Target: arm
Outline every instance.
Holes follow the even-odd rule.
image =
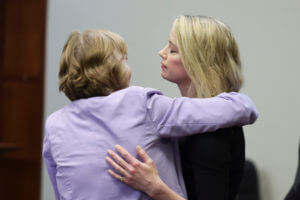
[[[170,189],[159,177],[158,172],[154,163],[152,159],[147,155],[145,151],[138,146],[137,151],[138,155],[142,158],[144,162],[141,162],[135,158],[128,152],[125,149],[118,145],[116,145],[116,149],[125,159],[125,160],[118,156],[114,151],[108,150],[108,153],[113,159],[106,157],[107,162],[118,172],[123,175],[121,176],[111,170],[107,170],[109,174],[118,180],[123,182],[133,188],[144,192],[154,200],[183,200],[185,199]]]
[[[57,187],[56,178],[56,165],[53,159],[51,152],[50,146],[50,142],[48,137],[47,130],[46,132],[43,147],[43,156],[44,162],[48,172],[49,177],[53,187],[55,194],[56,200],[60,200],[59,195]]]
[[[238,93],[222,93],[215,97],[202,99],[198,98],[176,98],[174,99],[157,94],[152,91],[149,91],[145,93],[147,97],[146,104],[149,116],[153,123],[158,134],[163,137],[176,137],[185,136],[198,133],[211,132],[216,131],[217,129],[244,125],[254,123],[258,115],[255,106],[248,96]]]

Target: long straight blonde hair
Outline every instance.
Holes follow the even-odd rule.
[[[242,85],[243,81],[241,69],[241,64],[238,47],[229,27],[220,21],[210,17],[198,16],[186,16],[181,16],[174,21],[172,30],[175,36],[175,40],[178,47],[180,56],[185,69],[191,80],[192,84],[188,92],[188,97],[198,97],[205,98],[214,96],[222,92],[235,92],[239,91]]]

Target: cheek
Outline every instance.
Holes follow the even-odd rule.
[[[174,66],[178,66],[178,67],[182,66],[183,68],[182,62],[180,58],[170,58],[169,63],[170,65]]]
[[[128,78],[128,82],[130,82],[132,73],[131,70],[132,69],[128,67],[127,72]]]
[[[168,65],[168,72],[165,78],[170,81],[175,83],[179,84],[183,82],[185,82],[190,79],[185,70],[181,60],[180,58],[170,58],[167,63]]]
[[[129,85],[131,78],[131,69],[127,63],[123,63],[125,64],[123,65],[125,69],[125,71],[127,72],[126,76],[127,74],[128,83]]]
[[[179,58],[173,58],[175,59],[171,59],[169,65],[170,63],[170,65],[172,68],[173,72],[177,74],[177,75],[186,76],[187,76],[187,74],[182,63],[181,59]]]

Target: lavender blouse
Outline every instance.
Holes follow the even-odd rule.
[[[153,89],[133,86],[105,96],[76,100],[50,115],[46,122],[45,128],[46,132],[43,147],[43,156],[57,200],[122,200],[151,199],[142,192],[137,191],[114,179],[106,172],[110,167],[105,160],[107,149],[113,149],[115,144],[119,144],[126,148],[129,152],[136,156],[135,146],[139,145],[146,150],[156,164],[161,178],[170,188],[184,197],[186,196],[179,160],[176,138],[198,133],[211,132],[221,128],[244,125],[253,123],[257,117],[257,111],[252,101],[245,95],[238,93],[223,93],[213,98],[198,99],[184,98],[170,98],[162,95],[162,93]]]

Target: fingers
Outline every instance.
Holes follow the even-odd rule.
[[[134,167],[139,167],[137,166],[141,165],[141,162],[130,154],[128,151],[121,146],[120,145],[116,145],[115,147],[118,152],[126,159],[126,161]],[[138,145],[136,148],[136,150],[138,154],[142,159],[145,163],[153,163],[153,161],[143,149]],[[123,165],[123,162],[119,164]]]
[[[111,176],[118,180],[122,182],[127,183],[127,179],[126,179],[122,176],[121,176],[118,174],[109,169],[108,172]]]
[[[126,159],[129,164],[134,165],[137,163],[141,162],[134,157],[125,149],[121,146],[119,145],[115,145],[116,150],[122,155],[122,157]]]
[[[131,170],[132,168],[127,162],[116,153],[113,151],[112,150],[108,150],[108,154],[113,158],[115,162],[113,164],[116,166],[117,165],[122,168],[126,170]],[[111,159],[108,161],[112,161],[112,159],[108,158]],[[114,167],[110,162],[109,163]]]
[[[142,159],[145,163],[153,162],[152,161],[152,160],[144,150],[139,146],[138,147],[137,145],[136,150],[138,154]]]
[[[119,173],[123,176],[128,176],[127,172],[122,167],[109,157],[106,157],[106,161]]]
[[[111,170],[109,168],[108,172],[111,176],[118,180],[121,180],[122,177]]]

